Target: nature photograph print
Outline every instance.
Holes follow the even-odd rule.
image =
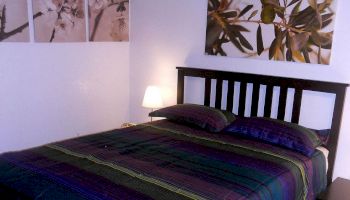
[[[129,41],[129,0],[89,0],[89,41]]]
[[[36,42],[82,42],[86,41],[86,34],[85,11],[85,0],[32,0],[33,7],[34,29],[34,37]],[[40,16],[35,18],[38,14]]]
[[[336,11],[336,0],[208,0],[207,25],[205,51],[207,55],[226,56],[242,58],[248,58],[297,62],[329,65],[331,56],[334,27],[334,23]]]
[[[0,0],[0,42],[29,42],[29,29],[27,4],[27,0]]]

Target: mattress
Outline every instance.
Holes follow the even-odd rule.
[[[326,187],[326,159],[323,153],[317,150],[311,158],[290,150],[267,144],[223,134],[213,134],[199,129],[165,120],[158,121],[63,141],[17,152],[11,152],[0,155],[0,196],[9,198],[52,199],[207,199],[312,199]]]

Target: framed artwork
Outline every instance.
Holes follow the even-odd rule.
[[[303,63],[326,64],[330,64],[334,26],[334,22],[336,11],[336,0],[246,0],[208,0],[206,40],[205,51],[207,55],[227,56],[234,57],[299,62]]]
[[[89,41],[129,41],[129,0],[89,0]]]
[[[29,42],[29,32],[28,13],[27,0],[0,0],[0,42]]]
[[[34,37],[36,42],[82,42],[86,41],[86,34],[85,11],[85,0],[32,0],[33,4],[34,32]],[[38,14],[40,16],[35,18]]]

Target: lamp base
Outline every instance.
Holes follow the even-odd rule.
[[[151,115],[151,123],[153,121],[153,117]],[[153,110],[155,109],[151,108],[151,112],[153,112]]]

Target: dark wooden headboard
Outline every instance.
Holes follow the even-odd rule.
[[[319,81],[280,77],[252,74],[222,71],[182,67],[177,67],[178,71],[177,102],[179,104],[184,103],[184,95],[185,77],[197,77],[205,79],[205,84],[204,105],[210,106],[211,94],[211,88],[212,80],[216,80],[215,101],[215,107],[221,109],[222,109],[222,105],[223,81],[227,81],[228,83],[227,89],[226,110],[232,112],[233,110],[234,86],[235,82],[240,82],[239,98],[239,102],[235,103],[238,107],[238,115],[243,117],[245,113],[247,84],[252,84],[252,96],[250,112],[250,116],[257,116],[258,112],[260,86],[262,85],[266,86],[264,109],[264,117],[271,117],[273,93],[274,87],[278,87],[280,88],[277,119],[285,120],[286,106],[288,88],[295,89],[294,93],[291,122],[299,124],[300,112],[303,93],[304,90],[328,93],[335,94],[335,101],[331,125],[331,135],[328,148],[329,152],[329,167],[327,175],[328,183],[331,183],[332,178],[340,128],[346,90],[349,84]]]

